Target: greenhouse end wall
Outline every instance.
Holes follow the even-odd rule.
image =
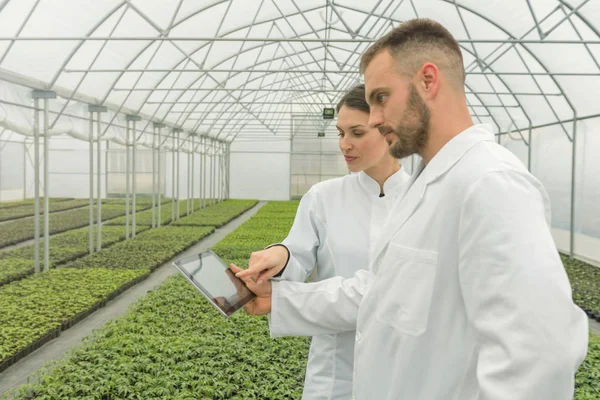
[[[290,200],[290,145],[289,138],[285,140],[235,141],[231,144],[230,164],[230,198],[269,200]]]

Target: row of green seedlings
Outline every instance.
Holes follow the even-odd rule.
[[[33,379],[34,383],[22,387],[16,391],[17,398],[43,398],[47,396],[55,399],[88,398],[254,399],[297,399],[301,398],[309,341],[305,338],[289,338],[273,340],[269,338],[267,318],[249,317],[241,310],[228,319],[224,318],[181,276],[176,275],[140,300],[122,317],[105,325],[61,361],[47,366]],[[250,251],[260,249],[271,243],[281,241],[287,234],[291,225],[297,204],[268,204],[255,215],[212,248],[229,261],[235,261],[242,266],[246,266]]]
[[[107,300],[144,278],[157,267],[161,265],[214,231],[213,226],[167,226],[145,231],[131,240],[117,243],[111,247],[68,263],[59,268],[5,285],[0,288],[0,308],[7,311],[0,314],[0,371],[58,335],[60,331],[67,328],[98,308],[104,306]],[[240,202],[233,200],[229,208],[221,207],[220,211],[224,218],[230,220],[239,215]],[[94,275],[94,285],[89,285],[88,275],[90,270],[105,271],[105,280]],[[252,207],[257,201],[244,201],[247,208]]]
[[[29,205],[33,205],[35,201],[34,197],[29,199],[19,200],[18,201],[0,202],[0,210],[4,209]],[[61,197],[54,198],[50,198],[49,201],[50,203],[63,201],[74,200],[73,198]],[[39,200],[42,202],[44,201],[44,197],[41,196]]]
[[[50,268],[86,255],[89,251],[89,227],[77,229],[73,229],[50,237],[49,242],[50,253],[49,258]],[[15,280],[19,280],[33,273],[34,267],[34,245],[29,245],[9,250],[0,250],[0,286]],[[126,231],[125,226],[125,216],[121,222],[113,224],[113,221],[121,220],[121,218],[109,221],[101,228],[102,246],[104,249],[117,242],[125,240]],[[141,223],[136,225],[136,231],[139,233],[150,228],[152,210],[136,212],[136,217],[144,216]],[[93,239],[96,240],[97,227],[94,227]],[[146,224],[145,215],[151,215]],[[167,225],[171,220],[169,216],[169,220],[162,224]]]
[[[561,254],[562,259],[572,287],[573,293],[573,300],[587,313],[589,317],[594,319],[600,322],[600,268],[580,260],[572,259],[565,255]]]
[[[26,205],[22,206],[4,208],[0,208],[0,222],[28,217],[34,215],[34,209],[33,205]],[[57,201],[51,200],[49,203],[49,212],[52,213],[82,207],[89,205],[89,200],[81,199],[73,199],[75,200],[61,201]],[[40,203],[40,213],[43,214],[43,203]]]
[[[139,302],[122,318],[108,324],[71,353],[69,357],[42,370],[35,382],[18,389],[18,399],[49,396],[56,399],[81,397],[98,398],[156,398],[191,399],[200,398],[223,399],[267,398],[272,399],[301,398],[308,341],[302,338],[270,339],[266,318],[250,318],[239,311],[228,320],[221,317],[185,280],[178,276],[170,279],[161,287],[148,295]],[[288,205],[269,203],[253,217],[212,248],[228,261],[246,266],[249,253],[284,238],[292,223],[296,202]],[[576,376],[576,400],[600,399],[600,337],[591,334],[588,355]]]
[[[15,244],[28,240],[33,239],[35,234],[34,225],[34,217],[29,217],[5,222],[0,224],[0,249]],[[50,215],[49,222],[49,232],[51,235],[83,227],[89,225],[90,213],[89,206],[86,206],[62,212],[55,215]],[[102,221],[106,221],[126,214],[126,206],[122,200],[112,200],[101,205]],[[136,211],[142,211],[151,207],[151,203],[143,202],[136,209]],[[97,206],[93,206],[93,215],[94,221],[97,221]],[[44,227],[44,218],[42,214],[40,217],[40,227]],[[43,230],[40,230],[40,234],[43,234]],[[130,214],[132,210],[130,206]]]

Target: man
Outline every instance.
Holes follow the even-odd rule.
[[[275,282],[258,285],[251,281],[261,267],[243,273],[231,266],[260,296],[246,308],[250,314],[268,313],[272,336],[331,333],[356,329],[354,397],[361,400],[560,400],[573,399],[575,372],[587,353],[588,329],[586,314],[572,303],[570,285],[549,230],[550,205],[544,188],[511,152],[496,144],[492,133],[485,127],[472,124],[464,92],[465,73],[460,48],[447,29],[432,20],[418,19],[403,23],[371,46],[361,58],[367,99],[371,107],[370,122],[389,140],[391,153],[398,158],[419,153],[423,161],[413,175],[411,187],[401,201],[393,207],[376,246],[372,265],[349,279],[332,279],[310,284]],[[305,315],[309,304],[319,304],[320,313]]]

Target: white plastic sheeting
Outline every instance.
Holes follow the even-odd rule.
[[[281,120],[275,113],[306,110],[319,111],[323,105],[333,105],[342,91],[360,79],[357,68],[359,56],[370,42],[404,20],[418,16],[434,18],[449,28],[460,41],[468,73],[467,85],[473,116],[502,133],[512,124],[519,129],[598,113],[593,101],[600,90],[599,59],[600,7],[597,0],[511,0],[507,1],[449,0],[396,1],[386,0],[350,1],[244,0],[170,1],[146,0],[78,1],[76,7],[70,0],[4,1],[0,14],[0,54],[0,66],[5,80],[19,80],[79,99],[85,98],[89,104],[104,104],[114,111],[144,116],[143,130],[149,130],[151,120],[229,140],[239,135],[249,135],[254,127],[263,132],[288,133],[277,123]],[[299,37],[305,41],[289,41]]]
[[[176,0],[170,1],[148,0],[5,0],[0,3],[0,119],[0,141],[30,142],[33,131],[32,89],[56,91],[58,98],[49,100],[49,136],[66,135],[88,142],[90,133],[88,105],[105,105],[109,111],[100,114],[100,143],[126,144],[127,114],[143,118],[136,125],[136,142],[143,153],[154,144],[154,123],[165,124],[159,140],[165,155],[176,149],[172,128],[183,128],[182,139],[192,133],[234,143],[230,164],[232,196],[285,199],[296,189],[300,195],[309,183],[308,178],[319,164],[317,181],[345,173],[335,156],[335,140],[311,139],[323,122],[320,117],[323,107],[335,105],[343,92],[361,80],[358,71],[359,57],[371,42],[401,22],[414,17],[430,17],[444,24],[459,41],[465,60],[467,99],[475,122],[489,124],[502,142],[520,157],[545,184],[552,198],[554,228],[596,238],[600,229],[597,154],[600,112],[600,0],[404,0],[333,0]],[[314,123],[295,135],[289,121],[300,112],[311,115]],[[290,154],[291,141],[306,145],[304,154]],[[164,158],[166,180],[170,178],[171,158]],[[187,157],[181,157],[180,172],[185,175]],[[184,142],[180,152],[185,155],[189,148]],[[212,151],[199,145],[197,153]],[[409,171],[413,160],[403,160]],[[94,138],[99,139],[95,121]]]

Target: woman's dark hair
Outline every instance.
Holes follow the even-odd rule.
[[[345,106],[351,109],[362,111],[368,114],[370,113],[370,108],[365,98],[365,84],[360,84],[349,90],[342,98],[337,105],[336,110],[338,114],[342,106]]]

